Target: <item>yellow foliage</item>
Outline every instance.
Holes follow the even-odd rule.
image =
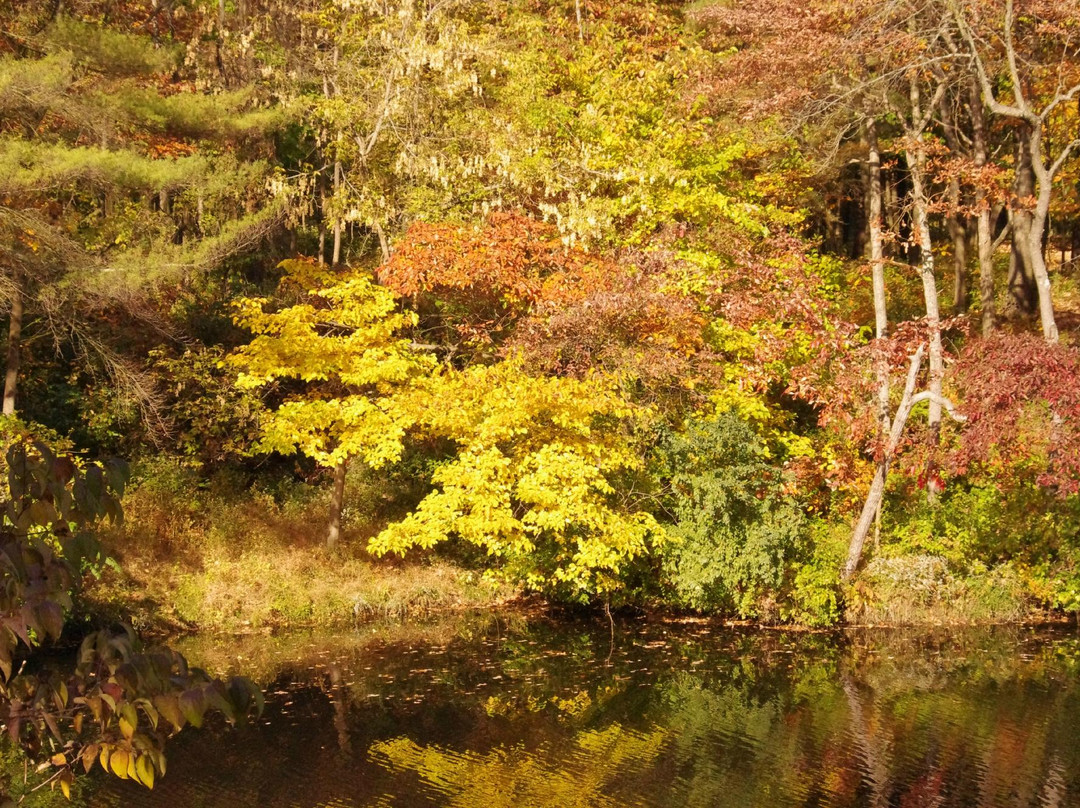
[[[415,512],[373,538],[369,546],[375,553],[403,553],[412,546],[430,547],[453,535],[484,548],[489,554],[525,564],[519,575],[536,588],[565,587],[579,595],[607,593],[618,586],[619,571],[665,537],[652,515],[625,507],[613,482],[614,475],[638,470],[642,462],[621,429],[630,419],[641,416],[599,379],[531,378],[516,358],[493,366],[446,372],[432,377],[412,399],[418,428],[431,436],[450,439],[459,446],[459,456],[439,468],[432,479],[439,488],[423,500]]]
[[[263,298],[240,301],[235,320],[253,331],[254,339],[228,360],[241,371],[238,384],[252,389],[285,377],[311,383],[304,392],[282,403],[263,426],[260,450],[305,454],[328,466],[357,457],[376,468],[399,459],[407,432],[455,443],[459,453],[432,475],[436,488],[410,516],[373,538],[369,548],[378,554],[430,547],[454,535],[508,561],[518,576],[536,588],[562,587],[579,596],[607,593],[619,586],[619,572],[666,535],[651,515],[622,503],[615,477],[638,470],[643,462],[626,437],[626,425],[643,415],[602,380],[530,377],[517,357],[492,366],[436,372],[433,358],[417,352],[397,334],[415,321],[415,314],[400,311],[392,293],[358,272],[330,273],[306,261],[286,262],[285,286],[308,290],[297,304],[270,312]]]
[[[304,393],[283,403],[264,424],[259,449],[287,454],[299,452],[332,466],[357,456],[377,468],[400,457],[403,436],[410,425],[410,412],[399,399],[410,381],[433,370],[434,359],[413,349],[398,333],[416,322],[414,313],[399,311],[394,293],[373,283],[367,274],[351,270],[331,272],[306,260],[283,262],[286,274],[281,287],[305,291],[302,302],[274,311],[266,311],[267,299],[243,299],[236,304],[235,321],[255,334],[253,340],[230,356],[228,362],[239,369],[238,386],[251,389],[285,378],[313,383]]]

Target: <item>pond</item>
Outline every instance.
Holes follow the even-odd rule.
[[[426,623],[364,628],[347,634],[180,641],[178,649],[214,673],[245,673],[267,689],[263,718],[237,731],[220,725],[183,733],[170,743],[168,772],[153,791],[98,774],[82,792],[84,805],[164,808],[313,806],[738,806],[1080,806],[1080,641],[1075,628],[855,631],[816,634],[649,621],[570,622],[539,618],[480,615]]]

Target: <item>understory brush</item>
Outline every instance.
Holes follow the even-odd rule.
[[[84,609],[100,617],[126,616],[148,629],[229,632],[288,626],[340,626],[379,616],[397,617],[444,610],[489,606],[514,596],[514,591],[451,559],[430,554],[412,558],[409,562],[375,559],[365,550],[367,538],[383,525],[378,514],[388,510],[385,481],[355,473],[348,495],[347,529],[340,546],[329,550],[324,543],[329,490],[285,477],[264,478],[252,485],[238,472],[220,473],[204,481],[192,470],[172,461],[156,460],[137,469],[135,481],[124,502],[126,524],[107,533],[103,540],[123,571],[111,569],[86,591]]]
[[[812,625],[831,624],[839,617],[838,583],[841,554],[835,540],[814,530],[798,498],[786,492],[784,474],[750,426],[731,411],[716,418],[691,423],[684,433],[668,433],[662,443],[661,458],[668,484],[665,511],[674,517],[673,540],[664,551],[662,572],[670,604],[700,611],[768,621],[792,621]]]
[[[905,555],[874,558],[861,573],[851,590],[846,616],[850,623],[899,625],[916,624],[966,624],[1015,622],[1032,616],[1034,603],[1030,590],[1020,573],[1010,564],[1001,564],[991,568],[975,562],[963,570],[955,569],[944,557],[931,555]]]
[[[958,624],[1012,622],[1045,616],[1050,610],[1080,611],[1080,543],[1072,526],[1080,522],[1080,497],[1059,497],[1036,484],[954,483],[932,506],[912,481],[899,477],[886,505],[880,534],[867,563],[849,586],[839,580],[851,527],[846,521],[807,516],[783,487],[752,433],[734,418],[723,418],[666,441],[668,512],[676,517],[672,540],[660,555],[625,577],[622,602],[747,619],[825,627],[842,621],[857,624]],[[496,606],[519,592],[498,578],[499,563],[465,543],[379,559],[367,552],[368,539],[405,512],[420,494],[409,479],[358,471],[350,475],[343,541],[333,550],[324,544],[330,487],[283,473],[220,471],[207,479],[178,461],[156,460],[139,466],[124,502],[127,522],[105,534],[106,545],[119,564],[108,568],[84,595],[84,609],[100,618],[129,619],[142,629],[230,632],[299,626],[342,627],[367,619]]]
[[[846,616],[853,623],[956,623],[1005,622],[1034,618],[1051,609],[1074,612],[1080,609],[1080,546],[1075,527],[1080,517],[1080,496],[1062,497],[1052,490],[1023,479],[989,480],[974,482],[956,481],[933,503],[928,503],[924,491],[914,485],[902,484],[892,493],[885,511],[880,546],[852,586]]]

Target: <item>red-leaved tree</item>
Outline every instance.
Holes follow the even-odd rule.
[[[1049,345],[1034,334],[1016,334],[972,342],[962,353],[954,371],[954,384],[961,396],[961,409],[969,418],[950,460],[954,474],[984,471],[1005,479],[1022,474],[1034,474],[1038,484],[1053,487],[1063,495],[1080,492],[1080,348],[1060,344]]]

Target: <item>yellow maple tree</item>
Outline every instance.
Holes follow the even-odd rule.
[[[265,386],[279,379],[295,379],[307,383],[301,392],[286,399],[265,421],[257,448],[264,452],[301,453],[336,471],[327,544],[334,545],[339,537],[346,467],[355,458],[376,469],[401,457],[404,436],[414,417],[414,408],[406,406],[402,393],[411,381],[433,371],[434,358],[414,348],[400,333],[415,322],[415,314],[399,309],[395,293],[374,283],[366,272],[349,269],[332,271],[305,258],[283,262],[282,292],[300,295],[296,304],[269,311],[267,298],[249,298],[237,301],[233,320],[253,333],[253,340],[230,355],[228,362],[240,370],[237,385],[249,389]]]
[[[454,536],[505,560],[505,571],[531,588],[547,591],[557,590],[572,599],[607,598],[621,586],[620,574],[633,562],[665,539],[666,533],[650,513],[637,508],[618,480],[641,469],[642,458],[628,439],[626,426],[643,413],[620,397],[600,376],[583,380],[530,376],[516,357],[490,366],[480,366],[437,374],[425,380],[410,397],[418,432],[455,442],[458,455],[434,471],[435,488],[407,518],[384,529],[368,545],[376,554],[401,553],[412,547],[428,548]]]

